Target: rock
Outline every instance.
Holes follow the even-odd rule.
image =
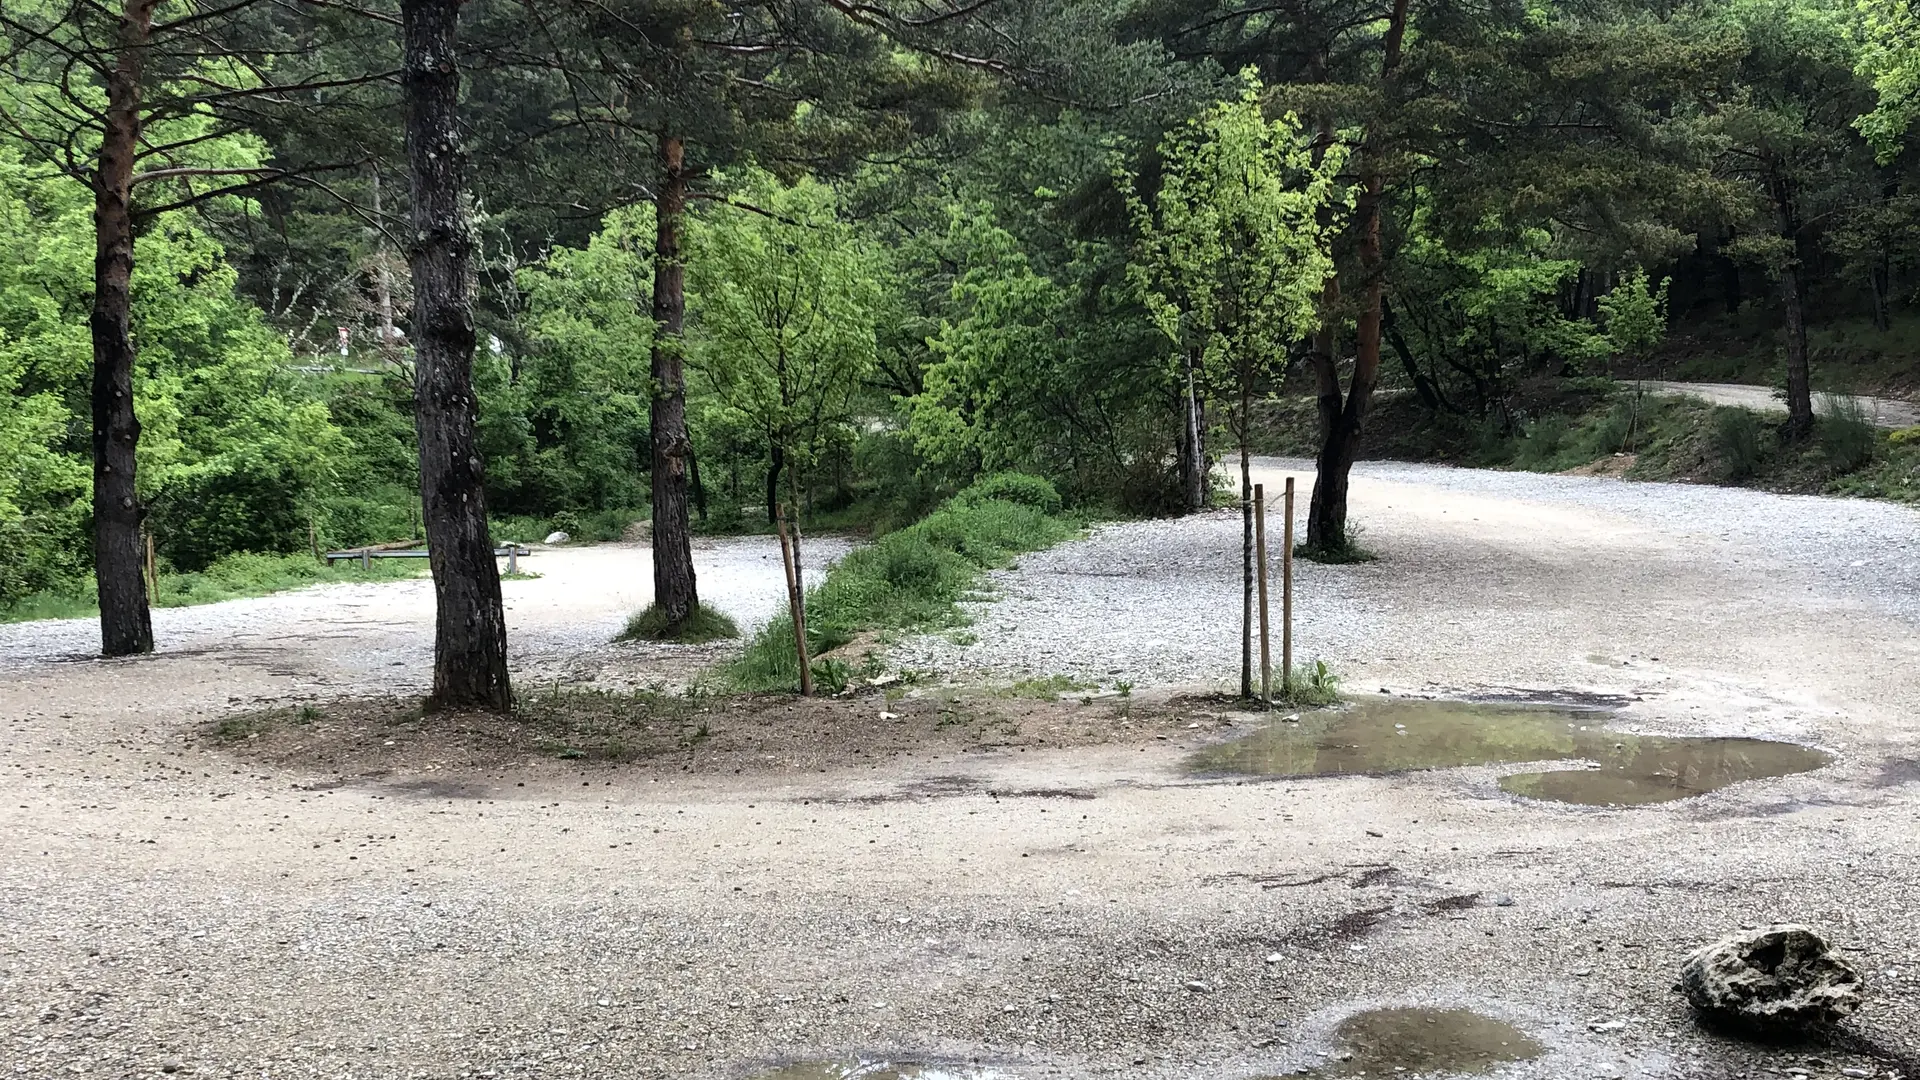
[[[1830,952],[1826,942],[1810,928],[1795,924],[1780,924],[1731,935],[1690,954],[1682,964],[1680,987],[1702,1019],[1761,1035],[1794,1033],[1833,1024],[1852,1013],[1861,1002],[1861,976],[1852,966]]]
[[[1196,993],[1205,993],[1210,992],[1211,988],[1208,984],[1203,981],[1197,980],[1192,980],[1183,984],[1188,991]]]
[[[558,545],[567,543],[571,538],[569,534],[563,531],[556,531],[547,535],[543,543],[549,545]]]
[[[1508,907],[1515,906],[1515,901],[1510,895],[1504,894],[1496,894],[1492,901],[1494,906],[1503,907]]]

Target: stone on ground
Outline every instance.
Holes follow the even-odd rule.
[[[1861,977],[1849,964],[1831,953],[1825,941],[1809,927],[1793,924],[1781,924],[1734,934],[1695,951],[1683,962],[1680,987],[1703,1020],[1724,1024],[1760,1035],[1790,1035],[1837,1023],[1860,1005]]]

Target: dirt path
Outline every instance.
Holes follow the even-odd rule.
[[[743,1077],[782,1059],[867,1054],[983,1062],[1005,1075],[1247,1078],[1327,1061],[1334,1026],[1359,1007],[1465,1005],[1519,1025],[1548,1051],[1503,1076],[1734,1078],[1767,1069],[1887,1076],[1891,1055],[1920,1053],[1920,738],[1910,707],[1920,696],[1920,516],[1894,506],[1613,481],[1378,465],[1356,474],[1355,513],[1380,561],[1352,568],[1301,567],[1302,644],[1370,691],[1579,690],[1636,698],[1615,723],[1648,732],[1747,734],[1811,742],[1839,755],[1828,769],[1630,811],[1532,803],[1502,793],[1499,767],[1263,783],[1191,778],[1182,761],[1224,733],[1205,706],[1170,731],[1068,749],[943,743],[824,765],[678,774],[535,760],[434,787],[407,776],[338,783],[228,754],[187,737],[197,723],[260,698],[418,687],[425,607],[411,583],[204,607],[188,648],[136,663],[73,661],[85,638],[58,628],[2,628],[0,863],[0,1058],[16,1075],[356,1077]],[[964,646],[940,638],[918,645],[921,660],[1007,673],[1024,666],[1152,687],[1223,681],[1232,674],[1235,521],[1207,518],[1116,526],[1022,562]],[[1826,927],[1872,977],[1875,998],[1853,1027],[1885,1050],[1749,1048],[1696,1033],[1669,989],[1679,955],[1722,930],[1782,917]],[[514,585],[517,657],[534,678],[571,678],[610,667],[631,683],[662,659],[596,645],[634,604],[630,555]],[[777,603],[777,565],[738,577]],[[1272,485],[1293,463],[1263,462]]]
[[[1785,404],[1772,387],[1741,384],[1693,383],[1649,380],[1638,384],[1650,393],[1694,397],[1712,404],[1735,406],[1761,412],[1786,412]],[[1898,399],[1864,396],[1841,396],[1857,405],[1866,417],[1881,428],[1901,428],[1920,424],[1920,405]],[[1822,402],[1826,395],[1815,394],[1816,411],[1825,411]]]

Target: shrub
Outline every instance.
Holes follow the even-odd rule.
[[[1756,414],[1746,409],[1735,407],[1716,407],[1710,415],[1709,443],[1727,481],[1739,481],[1752,477],[1760,466],[1762,454],[1761,422]]]
[[[1058,514],[1062,507],[1062,499],[1054,485],[1046,478],[1018,472],[999,472],[981,478],[960,493],[956,499],[966,505],[975,505],[992,499],[1027,506],[1049,515]]]
[[[1296,664],[1290,680],[1283,680],[1282,685],[1276,689],[1275,702],[1296,707],[1319,707],[1335,704],[1339,699],[1340,677],[1332,671],[1324,661],[1317,660],[1309,664]]]
[[[1816,433],[1822,456],[1829,467],[1841,474],[1854,472],[1872,460],[1879,440],[1878,431],[1856,398],[1830,395],[1823,395]]]

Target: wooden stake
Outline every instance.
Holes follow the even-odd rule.
[[[1268,558],[1265,527],[1266,515],[1263,484],[1255,484],[1254,489],[1255,519],[1255,540],[1257,556],[1257,580],[1259,615],[1261,679],[1261,697],[1263,701],[1271,701],[1270,612]]]
[[[1283,513],[1285,518],[1282,560],[1283,594],[1283,626],[1282,641],[1283,689],[1290,693],[1293,665],[1293,563],[1295,480],[1290,475],[1285,482]]]
[[[146,533],[145,538],[145,567],[149,597],[154,596],[157,592],[157,568],[154,539],[151,533]]]
[[[788,595],[800,675],[800,691],[803,696],[811,696],[812,686],[804,617],[804,595],[799,585],[796,544],[797,534],[790,540],[783,506],[775,506],[775,522],[782,552],[783,563],[788,589]]]

